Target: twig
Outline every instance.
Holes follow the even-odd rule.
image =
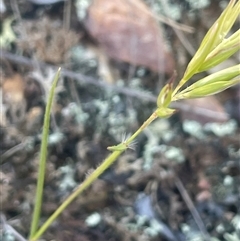
[[[193,217],[199,229],[203,236],[205,241],[209,241],[210,239],[210,237],[200,216],[193,203],[193,202],[188,194],[181,181],[176,175],[175,178],[175,184],[177,187],[181,195]]]
[[[9,158],[24,148],[26,144],[27,143],[23,142],[21,143],[16,145],[11,148],[5,152],[1,155],[0,164],[2,164],[6,162]]]
[[[69,1],[65,1],[64,4],[64,12],[63,21],[64,29],[69,30],[70,26],[71,9],[72,2],[71,0],[67,0]]]
[[[173,30],[179,39],[182,44],[190,55],[192,56],[194,55],[196,51],[188,40],[185,36],[181,30],[181,29],[173,27]],[[168,7],[169,8],[167,3],[165,2],[167,1],[162,1],[162,6],[165,12],[169,12],[168,9],[169,11]],[[167,17],[166,22],[171,22],[172,20],[168,18]]]
[[[134,0],[131,0],[131,4],[136,5],[134,6],[149,15],[163,23],[164,23],[172,27],[172,28],[181,30],[187,32],[192,33],[194,32],[194,28],[186,25],[184,24],[178,23],[175,21],[162,15],[157,15],[153,12],[152,11],[147,9],[140,4]]]
[[[23,236],[16,231],[13,227],[8,224],[6,220],[4,215],[2,214],[0,214],[0,222],[2,227],[3,225],[3,230],[9,231],[17,240],[22,241],[27,241]]]
[[[63,68],[61,73],[63,77],[68,77],[68,78],[77,80],[79,84],[86,85],[94,85],[102,89],[108,89],[113,91],[119,93],[123,94],[129,97],[140,99],[140,100],[152,103],[156,103],[157,97],[152,94],[145,91],[135,90],[125,87],[120,87],[113,85],[105,83],[98,79],[78,73]],[[176,102],[171,105],[171,107],[187,112],[194,113],[198,115],[217,119],[222,122],[226,121],[227,114],[218,112],[195,106],[193,107],[189,105],[182,102]],[[34,68],[35,66],[35,61],[25,57],[16,55],[8,52],[2,51],[0,57],[1,58],[5,58],[12,62]],[[49,65],[43,62],[38,62],[39,66],[43,68],[51,68],[57,71],[57,66]]]
[[[18,21],[19,26],[20,24],[21,31],[24,38],[25,39],[30,39],[30,36],[28,36],[26,29],[23,23],[17,0],[12,0],[10,1],[11,3],[11,7],[13,11],[14,16]],[[31,51],[33,58],[34,61],[33,64],[35,68],[39,68],[38,63],[36,56],[33,52],[34,51]],[[30,41],[28,41],[28,43],[31,47],[32,46],[32,42]]]

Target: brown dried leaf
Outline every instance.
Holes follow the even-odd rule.
[[[207,97],[188,100],[184,100],[183,102],[188,105],[189,108],[185,111],[181,111],[181,118],[184,120],[194,120],[202,124],[205,124],[211,122],[218,122],[223,123],[221,122],[226,122],[229,118],[222,105],[217,99],[215,96],[207,96]]]
[[[174,68],[174,61],[171,54],[167,51],[159,26],[147,6],[140,0],[117,0],[113,1],[105,0],[94,0],[88,11],[88,16],[85,22],[86,27],[88,31],[98,42],[107,55],[115,60],[127,62],[133,65],[138,65],[146,67],[155,72],[171,74]]]
[[[77,44],[79,40],[80,36],[73,31],[62,28],[61,23],[57,21],[52,21],[47,18],[43,18],[43,19],[27,21],[23,21],[23,24],[26,31],[26,36],[22,32],[21,26],[16,26],[15,30],[19,33],[20,37],[17,41],[18,47],[24,51],[29,51],[35,53],[36,57],[40,60],[55,64],[63,63],[67,58],[67,53],[70,48]]]
[[[41,129],[42,123],[43,111],[41,107],[36,106],[32,108],[31,108],[26,115],[26,124],[25,128],[28,135],[33,134],[34,134]]]
[[[24,95],[24,81],[20,75],[16,74],[11,77],[4,79],[3,86],[2,84],[3,96],[3,102],[6,106],[6,107],[9,112],[13,122],[15,123],[20,121],[23,119],[26,112],[26,101]]]

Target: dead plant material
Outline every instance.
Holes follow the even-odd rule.
[[[4,203],[6,203],[11,195],[12,191],[13,191],[13,187],[11,183],[13,178],[12,177],[10,174],[7,174],[1,171],[0,172],[0,197],[1,195],[0,202],[1,208],[2,208]]]
[[[25,129],[27,134],[34,134],[38,132],[41,128],[42,124],[43,113],[43,109],[41,107],[37,106],[31,108],[26,115],[26,120]]]
[[[70,207],[71,212],[77,212],[77,210],[87,210],[92,212],[103,208],[109,205],[111,197],[111,193],[112,189],[111,185],[107,184],[105,181],[101,180],[97,180],[91,187],[89,190],[84,193],[84,196],[79,196],[77,199],[75,204]]]
[[[118,0],[114,1],[102,0],[94,0],[88,11],[88,16],[85,22],[86,27],[88,31],[97,41],[109,57],[118,61],[121,61],[129,63],[135,66],[144,66],[155,72],[169,74],[173,73],[174,65],[174,61],[171,54],[167,50],[160,28],[158,24],[152,15],[148,14],[149,10],[147,6],[140,0]]]
[[[21,34],[22,31],[20,26],[16,27],[16,31],[19,33],[20,37],[17,41],[18,47],[24,51],[30,53],[34,53],[36,57],[40,60],[48,62],[56,65],[64,62],[67,58],[67,54],[69,49],[75,45],[76,45],[80,37],[81,36],[70,30],[67,30],[62,27],[60,22],[56,21],[52,21],[47,18],[42,19],[34,20],[28,21],[22,21],[26,31],[27,40],[25,35]]]
[[[6,108],[9,113],[11,120],[13,123],[17,123],[23,120],[26,112],[26,101],[24,95],[24,90],[25,86],[23,78],[18,74],[16,74],[12,76],[4,79],[2,87],[3,95],[3,102]]]

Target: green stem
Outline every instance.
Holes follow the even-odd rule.
[[[147,127],[151,122],[155,120],[158,116],[156,113],[156,112],[155,110],[152,114],[142,125],[132,136],[127,139],[129,140],[126,140],[126,145],[132,144],[130,143]]]
[[[78,186],[78,187],[57,209],[46,221],[33,237],[29,240],[32,241],[36,241],[47,229],[52,223],[66,208],[73,200],[87,188],[107,169],[118,157],[123,151],[115,151],[105,159],[105,161],[93,172],[87,177],[83,183]]]
[[[60,74],[60,69],[59,69],[56,74],[54,78],[53,84],[50,91],[48,98],[44,119],[44,123],[42,136],[42,140],[40,154],[39,173],[38,171],[37,188],[36,193],[34,210],[31,224],[30,235],[30,239],[34,236],[37,230],[39,223],[40,214],[41,210],[42,200],[44,181],[45,174],[45,170],[47,154],[48,139],[50,120],[51,109],[53,101],[55,88],[56,88],[57,84]]]
[[[78,187],[58,208],[45,222],[42,226],[35,234],[35,235],[30,238],[30,241],[36,241],[47,229],[52,223],[66,208],[74,199],[93,183],[104,171],[114,163],[119,156],[125,150],[118,150],[120,151],[115,151],[106,158],[100,166],[96,169],[87,177],[83,183],[78,186]],[[130,144],[143,130],[145,128],[154,120],[158,117],[155,111],[143,124],[126,142]]]
[[[187,82],[186,80],[182,79],[178,84],[174,90],[172,94],[173,98],[177,93],[181,88],[182,88],[183,84]]]

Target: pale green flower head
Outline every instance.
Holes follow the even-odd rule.
[[[239,83],[240,83],[240,64],[235,66],[219,71],[204,78],[191,85],[185,89],[174,96],[174,100],[184,99],[197,98],[198,98],[210,95],[216,94],[226,89]]]
[[[208,69],[220,63],[228,58],[240,49],[240,45],[238,44],[240,32],[238,31],[231,36],[227,39],[224,39],[229,32],[240,13],[240,1],[231,0],[227,7],[209,30],[202,41],[201,45],[192,59],[189,64],[186,70],[183,78],[180,83],[181,87],[184,84],[195,74]]]
[[[207,70],[221,63],[230,57],[238,51],[239,51],[240,47],[240,30],[238,30],[228,38],[223,40],[215,49],[208,54],[205,60],[199,70],[199,72],[202,72]]]
[[[226,37],[240,13],[240,1],[230,0],[229,4],[207,33],[202,42],[199,48],[189,64],[182,79],[174,90],[171,97],[173,102],[174,101],[182,99],[198,98],[218,93],[236,84],[240,83],[240,65],[236,65],[232,67],[219,71],[204,78],[184,89],[180,90],[187,81],[194,75],[207,70],[221,63],[240,50],[240,30],[238,30],[229,36]]]
[[[172,99],[172,84],[169,83],[165,85],[161,91],[158,97],[157,101],[157,105],[159,108],[162,107],[166,107],[171,103]]]

